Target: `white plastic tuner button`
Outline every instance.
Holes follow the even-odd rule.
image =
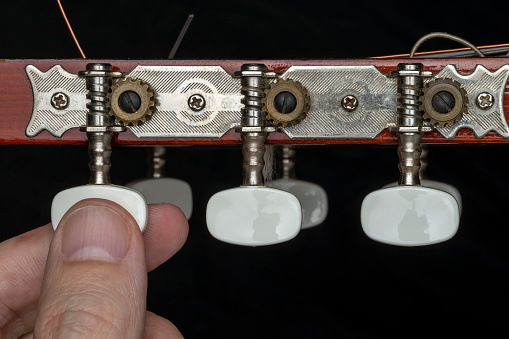
[[[283,242],[294,238],[301,228],[302,214],[301,206],[298,199],[290,193],[276,189],[264,187],[239,187],[219,192],[212,196],[207,205],[206,220],[208,229],[212,236],[224,242],[240,245],[254,246],[269,245]]]
[[[267,186],[286,191],[296,196],[300,202],[302,207],[302,228],[309,228],[321,224],[326,218],[328,210],[328,201],[326,191],[320,186],[313,183],[299,180],[283,178],[275,180],[267,184]]]
[[[459,212],[461,216],[462,206],[462,201],[461,194],[457,188],[449,184],[437,181],[425,179],[421,179],[420,181],[422,186],[431,188],[439,190],[446,192],[450,194],[455,198],[457,202],[459,207]],[[384,186],[384,188],[393,187],[399,186],[398,185],[397,181],[392,183]]]
[[[130,212],[139,225],[141,231],[143,232],[146,226],[148,210],[145,200],[142,194],[132,189],[120,186],[110,185],[84,185],[65,190],[57,194],[53,200],[51,210],[51,218],[54,230],[56,229],[63,216],[73,205],[82,200],[92,198],[98,198],[112,201],[120,205]]]
[[[421,184],[422,186],[432,188],[446,192],[452,195],[456,200],[458,204],[459,210],[460,215],[461,215],[462,207],[462,201],[461,194],[457,188],[449,184],[442,182],[431,180],[425,179],[421,179]]]
[[[164,178],[152,178],[137,180],[127,184],[126,186],[136,190],[143,194],[148,204],[167,203],[175,205],[181,209],[187,219],[191,218],[193,203],[191,186],[186,182],[178,179],[162,177]]]
[[[367,236],[377,241],[394,245],[407,246],[413,246],[428,245],[448,240],[457,232],[459,221],[459,208],[458,203],[452,195],[440,190],[418,186],[398,186],[383,189],[373,192],[366,196],[361,207],[361,219],[362,227]]]

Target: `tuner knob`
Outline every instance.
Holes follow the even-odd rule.
[[[310,182],[293,179],[285,179],[284,178],[275,180],[268,184],[270,187],[279,189],[293,194],[300,202],[302,209],[302,229],[313,227],[321,224],[326,218],[328,210],[328,201],[326,191],[320,186]]]
[[[302,220],[301,206],[298,199],[290,193],[276,189],[264,187],[239,187],[219,192],[212,196],[207,205],[206,217],[207,227],[212,236],[219,240],[232,244],[250,246],[270,245],[280,243],[294,238],[299,232]]]
[[[389,244],[404,246],[412,246],[429,245],[447,240],[454,236],[457,231],[459,223],[459,205],[453,195],[437,189],[417,186],[399,186],[381,189],[367,195],[361,206],[361,222],[363,230],[370,239]]]
[[[125,185],[139,192],[144,196],[147,204],[170,203],[180,208],[188,220],[189,220],[192,214],[193,201],[192,200],[192,191],[190,186],[187,182],[177,179],[176,178],[164,178],[151,178],[136,180]]]
[[[127,210],[134,218],[137,222],[142,232],[144,231],[147,223],[147,204],[143,196],[135,190],[120,186],[112,185],[84,185],[65,190],[59,193],[54,197],[51,208],[51,219],[54,230],[56,229],[65,213],[75,204],[82,200],[93,198],[103,199],[112,201],[118,204]]]
[[[431,188],[438,190],[448,193],[454,197],[457,202],[459,210],[459,214],[461,215],[462,207],[462,201],[461,194],[457,188],[452,185],[437,181],[426,179],[421,179],[421,186]],[[398,185],[397,181],[392,183],[384,186],[383,188],[397,187]]]
[[[431,188],[443,191],[450,194],[451,195],[456,199],[458,206],[459,210],[459,214],[461,215],[462,209],[462,200],[460,191],[455,187],[452,185],[442,182],[426,179],[421,179],[421,182],[422,186]]]
[[[169,178],[164,176],[165,159],[166,147],[157,146],[149,149],[149,178],[136,180],[125,185],[138,191],[144,196],[148,204],[169,203],[174,205],[180,208],[189,221],[192,213],[193,205],[192,190],[189,184],[185,181],[174,178]]]
[[[267,186],[285,191],[295,195],[300,202],[302,207],[302,229],[313,227],[321,224],[326,218],[328,211],[328,199],[325,190],[319,185],[309,182],[296,179],[295,168],[296,151],[293,147],[287,146],[283,146],[278,151],[278,166],[280,178],[267,183]]]

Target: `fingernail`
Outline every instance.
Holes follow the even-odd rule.
[[[90,260],[117,261],[121,261],[126,254],[129,243],[129,236],[127,225],[120,215],[112,209],[101,206],[91,206],[79,209],[68,216],[59,226],[63,225],[62,248],[64,259],[69,261]]]

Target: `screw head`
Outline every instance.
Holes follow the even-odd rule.
[[[279,113],[285,114],[290,113],[294,111],[297,105],[297,99],[294,94],[288,91],[282,91],[275,96],[274,101],[274,106]]]
[[[190,96],[188,100],[188,107],[194,111],[200,111],[204,109],[206,105],[206,103],[205,99],[202,95],[198,94],[194,94]]]
[[[490,93],[486,92],[483,92],[478,95],[476,99],[476,104],[480,109],[485,110],[490,109],[494,104],[495,100],[494,96]]]
[[[456,100],[454,96],[451,92],[447,91],[438,91],[432,98],[432,106],[435,111],[442,114],[446,114],[451,112],[454,108],[456,104]]]
[[[141,106],[141,99],[139,95],[135,92],[133,91],[126,91],[121,93],[118,99],[118,104],[121,109],[127,113],[134,113],[138,111]]]
[[[50,100],[52,107],[58,110],[62,110],[68,107],[70,100],[68,96],[65,93],[59,92],[53,94]]]
[[[343,97],[341,101],[341,103],[342,107],[345,111],[350,112],[354,111],[358,106],[358,100],[355,96],[351,95],[346,95],[348,96]]]

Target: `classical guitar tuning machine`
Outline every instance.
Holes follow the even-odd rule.
[[[80,129],[87,134],[89,145],[88,151],[90,160],[89,166],[92,173],[88,185],[71,188],[58,193],[52,202],[51,213],[52,225],[56,229],[60,221],[69,208],[81,200],[92,198],[104,199],[114,201],[129,211],[137,222],[142,232],[145,228],[147,221],[147,205],[145,199],[138,191],[123,187],[112,185],[109,174],[111,165],[110,160],[112,150],[111,145],[112,133],[122,131],[122,127],[113,127],[107,104],[107,96],[114,78],[122,77],[122,73],[113,71],[111,64],[97,63],[89,63],[85,72],[81,72],[79,76],[86,77],[86,82],[88,103],[87,124]]]
[[[430,127],[423,126],[423,115],[420,99],[422,95],[423,77],[429,77],[432,73],[422,71],[424,65],[417,63],[398,64],[398,70],[391,75],[397,77],[399,94],[396,125],[392,129],[397,135],[399,144],[398,148],[400,177],[398,186],[385,188],[371,193],[364,199],[361,209],[361,221],[364,232],[371,238],[378,241],[396,245],[408,246],[427,245],[444,241],[452,237],[458,229],[460,209],[458,202],[452,194],[439,189],[421,186],[420,176],[421,140],[423,132],[431,131]]]
[[[237,130],[241,133],[242,143],[244,178],[240,187],[227,190],[217,193],[211,197],[207,205],[206,218],[209,231],[215,238],[227,242],[240,245],[257,246],[274,244],[289,240],[296,236],[301,228],[302,218],[302,210],[299,200],[290,193],[265,186],[262,171],[264,167],[265,140],[269,131],[276,131],[267,125],[262,103],[267,85],[267,79],[274,78],[275,74],[267,72],[265,65],[259,64],[245,64],[237,74],[241,79],[244,106],[242,110],[241,127]]]

